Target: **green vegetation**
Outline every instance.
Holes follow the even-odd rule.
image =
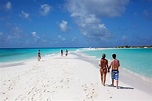
[[[116,48],[152,48],[152,44],[151,46],[131,46],[125,45],[127,46],[116,46]]]

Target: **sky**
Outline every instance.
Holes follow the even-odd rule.
[[[21,48],[44,47],[110,47],[132,45],[130,46],[152,45],[152,0],[0,0],[0,48]]]

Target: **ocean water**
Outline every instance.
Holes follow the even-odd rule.
[[[112,54],[114,54],[114,52],[117,56],[117,58],[120,62],[121,67],[120,65],[120,67],[125,69],[138,75],[141,75],[145,77],[152,78],[152,48],[138,48],[136,49],[111,49],[95,50],[83,50],[83,53],[88,54],[86,55],[94,56],[98,59],[100,59],[103,53],[105,53],[108,60],[112,60]],[[110,62],[109,63],[110,65]]]
[[[119,59],[121,67],[120,65],[120,67],[125,69],[129,71],[130,72],[136,73],[137,75],[141,75],[150,78],[152,78],[152,48],[132,49],[114,49],[116,48],[110,49],[104,49],[100,50],[94,49],[77,48],[46,48],[28,49],[29,48],[25,49],[26,48],[22,49],[16,48],[4,49],[0,48],[0,63],[7,62],[21,61],[27,59],[29,59],[34,58],[32,59],[37,59],[37,53],[39,49],[41,51],[41,55],[42,57],[48,55],[60,54],[61,49],[64,51],[64,55],[65,54],[65,50],[68,49],[70,53],[71,51],[76,52],[78,51],[83,53],[87,55],[96,57],[99,61],[103,53],[105,53],[108,60],[112,60],[112,56],[111,56],[114,52],[117,56],[117,59]],[[110,62],[109,63],[110,65]]]
[[[60,53],[61,49],[64,51],[65,54],[65,50],[68,49],[70,51],[74,51],[79,48],[32,48],[34,49],[30,48],[25,48],[27,49],[23,48],[0,48],[0,62],[9,62],[20,61],[22,60],[34,58],[37,59],[37,53],[39,49],[41,53],[41,55],[42,57],[46,55],[51,55]]]

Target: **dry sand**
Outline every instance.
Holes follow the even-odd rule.
[[[130,81],[122,82],[126,79],[131,78],[130,75],[126,74],[123,75],[121,70],[119,86],[120,89],[115,89],[117,88],[108,86],[111,84],[110,73],[107,76],[106,86],[101,85],[98,61],[93,58],[88,57],[80,55],[81,54],[72,53],[65,57],[66,56],[61,57],[59,54],[57,55],[43,57],[39,63],[36,59],[34,60],[28,60],[20,62],[6,63],[1,63],[0,66],[0,101],[68,101],[123,101],[152,101],[151,93],[152,91],[152,83],[143,82],[147,84],[144,88],[140,89],[143,81],[141,79],[141,85],[139,80],[134,80],[134,84],[128,82]],[[124,78],[127,76],[129,78]],[[148,90],[145,89],[148,88]],[[128,72],[123,72],[126,73]],[[122,79],[123,76],[123,81]]]

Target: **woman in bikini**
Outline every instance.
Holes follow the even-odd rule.
[[[104,54],[103,54],[101,59],[100,62],[99,67],[100,65],[100,71],[101,77],[101,81],[103,85],[104,86],[105,86],[106,78],[107,71],[108,65],[108,60],[104,58],[107,56]]]

